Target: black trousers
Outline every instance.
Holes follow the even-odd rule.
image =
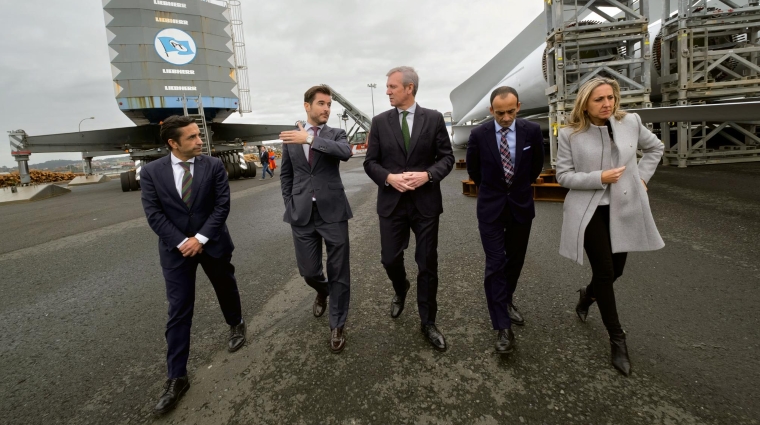
[[[609,206],[598,206],[584,233],[584,247],[592,269],[592,279],[587,288],[587,295],[596,299],[604,325],[612,333],[621,331],[616,305],[613,283],[623,274],[627,253],[612,253],[609,225]]]
[[[214,258],[203,252],[193,257],[188,257],[179,267],[171,269],[163,268],[163,274],[165,278],[167,299],[169,304],[167,328],[165,334],[168,347],[167,356],[168,375],[169,379],[178,378],[187,375],[186,365],[189,356],[190,334],[194,309],[196,272],[199,263],[212,284],[226,322],[230,326],[238,325],[242,321],[240,297],[234,274],[235,269],[231,262],[231,255],[221,258]]]
[[[350,293],[350,265],[349,260],[350,254],[348,220],[334,223],[326,223],[321,217],[315,203],[313,203],[310,221],[304,226],[291,226],[298,268],[306,283],[322,295],[329,296],[329,323],[331,329],[344,327],[349,309]],[[322,248],[323,239],[327,250],[327,278],[323,275]]]
[[[417,284],[417,299],[420,318],[423,325],[435,324],[437,312],[438,273],[437,252],[439,225],[439,216],[427,217],[420,214],[409,195],[405,193],[401,197],[391,216],[379,218],[381,237],[381,261],[397,295],[405,296],[407,277],[404,262],[404,251],[408,246],[410,235],[410,229],[414,233],[416,242],[415,259],[418,267]]]
[[[511,328],[511,322],[507,312],[507,306],[512,303],[513,297],[524,262],[530,234],[532,222],[520,223],[515,220],[508,204],[507,204],[498,218],[493,223],[477,222],[485,255],[485,265],[484,286],[489,313],[492,323],[493,329],[498,330]]]

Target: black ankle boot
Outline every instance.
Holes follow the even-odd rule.
[[[627,349],[625,333],[621,330],[617,330],[613,331],[609,331],[611,348],[611,363],[619,372],[626,376],[629,376],[631,372],[631,367]]]
[[[586,287],[582,287],[576,292],[579,292],[580,296],[579,300],[576,306],[576,312],[581,321],[585,322],[587,317],[589,307],[596,301],[587,295]]]

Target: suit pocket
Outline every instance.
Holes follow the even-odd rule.
[[[292,192],[292,195],[296,195],[301,193],[302,191],[303,190],[299,187],[300,188],[294,188]]]
[[[344,189],[344,185],[341,183],[328,183],[328,189],[333,190],[342,190]]]

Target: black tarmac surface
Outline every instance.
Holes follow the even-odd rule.
[[[237,248],[233,257],[248,327],[248,344],[236,354],[226,353],[227,328],[207,278],[199,271],[189,367],[191,387],[175,411],[156,419],[151,414],[165,378],[165,322],[167,306],[157,252],[157,240],[144,219],[138,192],[122,193],[118,182],[73,188],[73,194],[34,203],[0,206],[0,424],[658,424],[759,424],[760,416],[760,163],[682,168],[661,167],[650,184],[651,206],[666,247],[658,252],[630,253],[624,276],[615,284],[621,320],[627,332],[634,373],[626,379],[609,365],[609,345],[596,306],[584,325],[575,315],[576,290],[590,280],[590,269],[558,256],[562,203],[538,203],[528,255],[514,301],[526,317],[526,327],[516,328],[518,349],[507,358],[493,354],[494,331],[490,329],[482,282],[484,260],[474,213],[476,199],[460,194],[466,172],[454,170],[443,183],[444,200],[439,249],[439,326],[451,346],[446,353],[434,352],[421,335],[413,296],[399,320],[388,317],[392,289],[381,265],[374,185],[364,174],[359,157],[344,164],[343,180],[355,215],[351,222],[352,302],[348,320],[346,349],[340,356],[329,353],[327,316],[317,319],[310,314],[313,294],[298,275],[289,226],[282,222],[283,207],[278,179],[232,181],[232,211],[227,222]],[[413,243],[406,255],[408,272],[414,277]]]

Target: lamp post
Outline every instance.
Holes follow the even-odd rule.
[[[367,84],[367,88],[368,86],[371,90],[372,104],[372,111],[373,117],[375,116],[374,101],[374,88],[376,88],[378,86],[374,83],[370,83],[372,84]]]
[[[88,117],[83,119],[82,119],[79,124],[79,132],[81,132],[81,123],[85,120],[91,119],[93,120],[96,118],[94,117]]]

